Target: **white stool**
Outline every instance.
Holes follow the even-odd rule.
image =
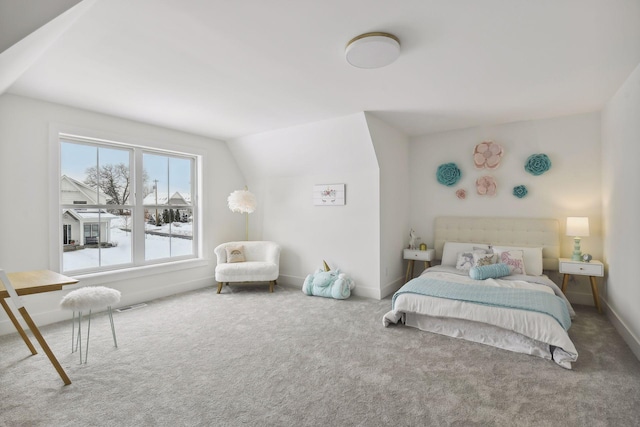
[[[61,308],[73,311],[72,318],[72,353],[79,348],[80,360],[82,364],[81,322],[83,311],[89,310],[87,332],[87,338],[84,363],[87,364],[87,358],[89,342],[91,313],[92,309],[97,309],[106,307],[109,315],[114,343],[115,347],[117,348],[116,336],[112,313],[112,305],[117,304],[120,300],[121,293],[117,290],[101,286],[85,287],[70,292],[61,300],[60,304]],[[77,339],[75,332],[75,313],[78,312],[78,328]]]

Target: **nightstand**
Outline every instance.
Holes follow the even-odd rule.
[[[599,313],[602,313],[599,298],[596,277],[604,277],[604,266],[602,262],[595,260],[588,262],[574,261],[568,258],[559,258],[559,272],[564,274],[562,285],[562,290],[564,294],[570,275],[578,275],[589,276],[595,305]]]
[[[435,259],[435,249],[420,250],[404,249],[403,254],[403,258],[408,261],[406,274],[405,279],[405,283],[412,279],[413,277],[414,261],[424,261],[425,269],[431,266],[430,262]]]

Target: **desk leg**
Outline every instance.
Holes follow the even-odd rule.
[[[16,318],[13,314],[10,308],[6,302],[4,298],[0,298],[0,303],[10,319],[14,326],[33,355],[38,354],[35,348],[29,339],[25,332]]]
[[[591,287],[592,289],[592,293],[595,305],[599,313],[601,314],[602,312],[599,300],[598,288],[597,287],[596,277],[594,276],[590,276]]]
[[[562,287],[561,289],[564,294],[566,294],[565,290],[570,276],[569,274],[564,274],[562,285]]]
[[[34,335],[63,381],[65,385],[71,384],[71,381],[67,375],[51,350],[48,345],[44,338],[35,324],[29,314],[24,307],[18,308],[23,318]]]
[[[406,283],[413,278],[413,271],[414,261],[413,259],[409,259],[407,263],[407,269],[405,279],[405,283]]]

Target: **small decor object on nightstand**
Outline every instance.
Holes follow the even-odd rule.
[[[587,253],[586,253],[582,255],[583,261],[586,262],[590,262],[592,259],[592,255],[591,255]]]
[[[422,251],[426,251],[427,249],[427,245],[425,243],[421,243],[419,247],[420,250]]]
[[[411,229],[409,234],[410,238],[409,241],[409,245],[408,249],[414,250],[417,249],[418,245],[417,241],[421,239],[420,238],[416,236],[415,230]]]

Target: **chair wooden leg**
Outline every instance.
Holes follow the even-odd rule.
[[[217,293],[220,294],[223,286],[223,283],[221,282],[218,283]]]
[[[65,385],[71,384],[71,381],[49,347],[47,343],[25,308],[21,306],[18,310],[27,324],[29,328],[37,340],[52,364],[56,370],[63,381]]]
[[[29,339],[25,332],[7,304],[4,298],[0,298],[0,304],[4,309],[11,321],[14,326],[33,355],[38,354],[35,348]]]
[[[269,290],[272,294],[274,286],[275,282],[275,280],[273,281],[271,281],[269,285]]]

